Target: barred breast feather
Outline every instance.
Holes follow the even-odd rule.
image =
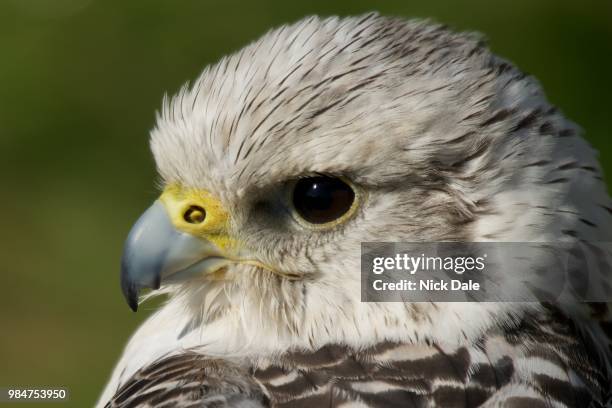
[[[441,344],[411,344],[386,342],[358,350],[338,344],[331,344],[314,351],[302,350],[288,352],[278,357],[243,361],[213,359],[192,350],[163,358],[139,371],[117,391],[113,399],[106,406],[110,408],[143,407],[345,407],[473,407],[484,406],[527,407],[601,407],[610,402],[610,380],[605,373],[604,364],[588,345],[588,339],[582,338],[570,320],[551,306],[546,314],[527,316],[513,329],[491,331],[469,345],[450,349]]]

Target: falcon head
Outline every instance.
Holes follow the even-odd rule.
[[[134,226],[126,243],[121,272],[122,291],[135,311],[142,287],[170,294],[169,304],[181,319],[180,335],[200,327],[228,327],[224,336],[295,342],[298,338],[309,344],[335,339],[394,337],[459,337],[502,315],[503,305],[471,304],[374,304],[360,302],[360,243],[378,241],[535,241],[555,237],[595,237],[598,232],[578,219],[589,213],[589,224],[606,219],[605,192],[595,156],[574,125],[548,104],[537,82],[490,52],[477,35],[453,33],[442,26],[420,21],[407,21],[370,14],[352,18],[310,18],[269,32],[257,41],[206,69],[192,85],[183,87],[175,97],[165,100],[150,142],[164,191]],[[480,312],[479,319],[461,319]]]

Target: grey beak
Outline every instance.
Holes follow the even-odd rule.
[[[164,206],[158,199],[138,220],[131,230],[126,241],[121,262],[121,288],[128,305],[133,311],[137,311],[139,291],[144,288],[157,289],[165,282],[174,282],[181,281],[228,263],[217,248],[210,242],[180,231],[173,226]]]

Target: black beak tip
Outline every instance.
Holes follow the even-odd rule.
[[[138,310],[138,302],[140,290],[144,288],[149,288],[156,290],[160,288],[161,284],[161,277],[159,273],[155,272],[151,278],[151,281],[145,284],[140,283],[130,277],[129,268],[125,267],[125,262],[122,266],[121,275],[121,288],[125,299],[129,307],[135,312]]]
[[[128,305],[133,312],[137,312],[138,308],[138,298],[139,292],[136,286],[132,284],[128,283],[124,284],[125,281],[122,281],[122,291]]]
[[[125,299],[132,311],[136,312],[138,309],[138,303],[139,289],[137,285],[134,281],[130,279],[125,264],[124,260],[122,260],[121,275],[121,288]]]
[[[133,311],[137,311],[140,290],[146,288],[159,289],[161,285],[161,273],[168,248],[165,240],[174,237],[177,233],[170,221],[162,204],[156,201],[139,219],[132,228],[126,240],[121,258],[120,281],[122,292],[127,303]]]
[[[126,294],[126,300],[128,304],[128,305],[133,312],[137,312],[138,308],[138,292],[137,290],[133,290]]]
[[[161,277],[158,273],[155,277],[151,287],[154,290],[158,290],[161,286]]]

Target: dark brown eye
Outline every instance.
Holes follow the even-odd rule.
[[[350,210],[355,199],[355,194],[351,187],[343,181],[337,178],[321,176],[299,179],[293,189],[293,204],[296,211],[305,221],[314,224],[322,224],[334,221],[340,218]]]

